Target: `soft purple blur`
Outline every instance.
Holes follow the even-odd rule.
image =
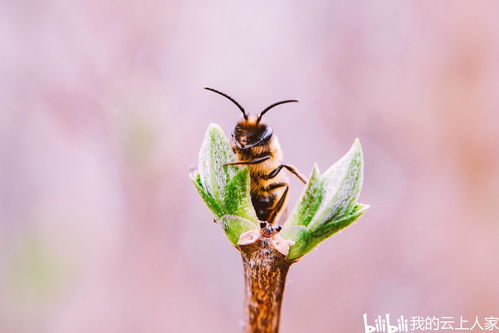
[[[308,174],[316,161],[323,171],[346,152],[356,136],[361,139],[365,155],[365,180],[360,202],[372,205],[360,222],[322,244],[291,269],[283,307],[282,332],[362,332],[362,314],[477,316],[499,315],[499,149],[499,1],[255,1],[46,1],[2,1],[0,12],[0,333],[83,333],[236,332],[241,330],[243,279],[240,259],[198,196],[187,175],[196,166],[198,150],[209,122],[219,123],[228,134],[241,115],[230,102],[201,88],[206,85],[228,92],[253,113],[280,99],[299,98],[301,103],[278,107],[265,117],[280,138],[286,160]],[[303,185],[292,180],[290,205],[294,205]]]

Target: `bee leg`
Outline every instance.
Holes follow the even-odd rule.
[[[293,174],[304,184],[308,183],[304,175],[302,175],[300,171],[293,166],[289,165],[284,165],[285,168]]]
[[[274,189],[286,186],[288,186],[288,183],[286,182],[280,182],[271,184],[266,188],[264,188],[265,190],[270,191],[274,190]]]
[[[293,174],[301,181],[305,184],[307,183],[304,176],[297,170],[294,166],[281,164],[282,165],[280,165],[268,175],[264,178],[267,179],[271,179],[277,176],[278,173],[284,168],[285,168]]]
[[[270,159],[270,156],[268,155],[266,156],[249,161],[241,161],[224,164],[224,166],[226,166],[233,165],[231,166],[238,165],[249,165],[258,164]]]
[[[281,197],[277,203],[272,210],[268,218],[268,223],[273,224],[274,221],[278,213],[281,211],[284,204],[286,200],[289,188],[287,185]]]
[[[260,223],[260,232],[262,236],[269,238],[280,232],[282,230],[282,226],[275,227],[270,224],[269,223],[264,221]]]

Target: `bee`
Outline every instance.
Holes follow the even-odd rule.
[[[292,165],[281,163],[283,155],[277,136],[273,133],[273,129],[268,125],[261,123],[262,116],[276,106],[287,103],[296,102],[299,100],[285,100],[274,103],[267,107],[257,115],[248,115],[245,110],[236,100],[224,93],[211,88],[204,88],[223,96],[233,102],[243,114],[243,119],[236,124],[232,132],[231,147],[239,160],[225,165],[248,166],[250,175],[250,193],[253,206],[260,221],[266,221],[272,225],[276,220],[286,204],[289,186],[289,180],[286,174],[281,172],[284,168],[306,185],[305,177]]]

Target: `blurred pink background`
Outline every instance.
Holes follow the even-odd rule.
[[[232,95],[253,113],[280,99],[298,98],[301,102],[271,111],[265,118],[279,136],[286,160],[308,174],[314,161],[324,170],[346,153],[355,137],[360,137],[365,153],[365,180],[360,202],[372,205],[369,212],[352,227],[328,240],[291,268],[283,306],[282,332],[363,332],[362,314],[422,315],[484,317],[499,314],[499,148],[499,19],[499,1],[306,1],[256,1],[249,3],[229,1],[1,1],[0,12],[0,333],[166,332],[239,332],[242,315],[243,274],[240,259],[198,196],[187,175],[197,164],[198,150],[209,122],[220,123],[228,135],[241,114],[230,102],[202,89],[205,84]],[[292,180],[290,205],[294,205],[304,186]]]

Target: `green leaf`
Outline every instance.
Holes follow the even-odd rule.
[[[363,168],[363,156],[360,141],[356,139],[351,148],[342,158],[321,175],[317,166],[313,168],[309,181],[304,191],[281,232],[284,238],[295,241],[288,256],[290,260],[299,258],[312,249],[320,242],[353,223],[364,213],[368,206],[356,204],[362,186]]]
[[[351,212],[350,212],[339,219],[335,219],[320,226],[311,232],[311,240],[308,244],[308,246],[304,254],[310,251],[321,242],[334,234],[347,227],[356,221],[366,212],[370,205],[356,204]]]
[[[231,148],[221,128],[215,124],[210,124],[206,133],[199,155],[199,164],[198,168],[200,175],[202,187],[208,193],[221,205],[224,201],[225,189],[227,185],[239,170],[237,166],[224,166],[224,164],[236,161],[236,157]]]
[[[299,225],[287,225],[283,227],[280,233],[283,238],[287,240],[291,240],[296,243],[290,247],[289,253],[287,257],[290,261],[298,258],[304,255],[307,251],[310,240],[311,242],[311,237],[310,233],[306,227]]]
[[[193,182],[198,192],[210,210],[212,211],[216,218],[221,218],[225,213],[223,207],[219,205],[219,203],[204,190],[202,184],[201,185],[201,180],[199,172],[196,171],[191,179],[192,179]]]
[[[225,208],[226,214],[238,216],[258,223],[258,219],[252,205],[250,193],[250,184],[249,169],[245,168],[238,171],[238,172],[230,181],[226,188],[225,197]]]
[[[226,235],[233,245],[237,245],[240,235],[245,232],[252,230],[258,230],[259,226],[254,222],[237,216],[229,215],[225,215],[219,220],[220,224],[225,232]]]
[[[210,124],[203,141],[199,155],[199,172],[194,173],[192,180],[197,190],[208,207],[219,221],[227,236],[233,244],[237,244],[241,233],[254,229],[258,230],[258,219],[252,205],[250,193],[250,178],[248,169],[235,166],[224,166],[225,164],[236,161],[236,157],[233,152],[223,132],[219,126],[214,124]]]
[[[308,225],[310,231],[315,230],[325,223],[335,218],[339,219],[348,212],[353,209],[357,200],[362,186],[363,168],[363,158],[362,149],[359,140],[356,139],[350,150],[337,162],[332,166],[320,177],[321,181],[322,195],[320,205],[316,210],[314,216]]]
[[[323,195],[323,188],[319,170],[317,165],[315,165],[310,176],[306,187],[286,223],[286,225],[301,225],[306,226],[310,223],[321,202]]]

